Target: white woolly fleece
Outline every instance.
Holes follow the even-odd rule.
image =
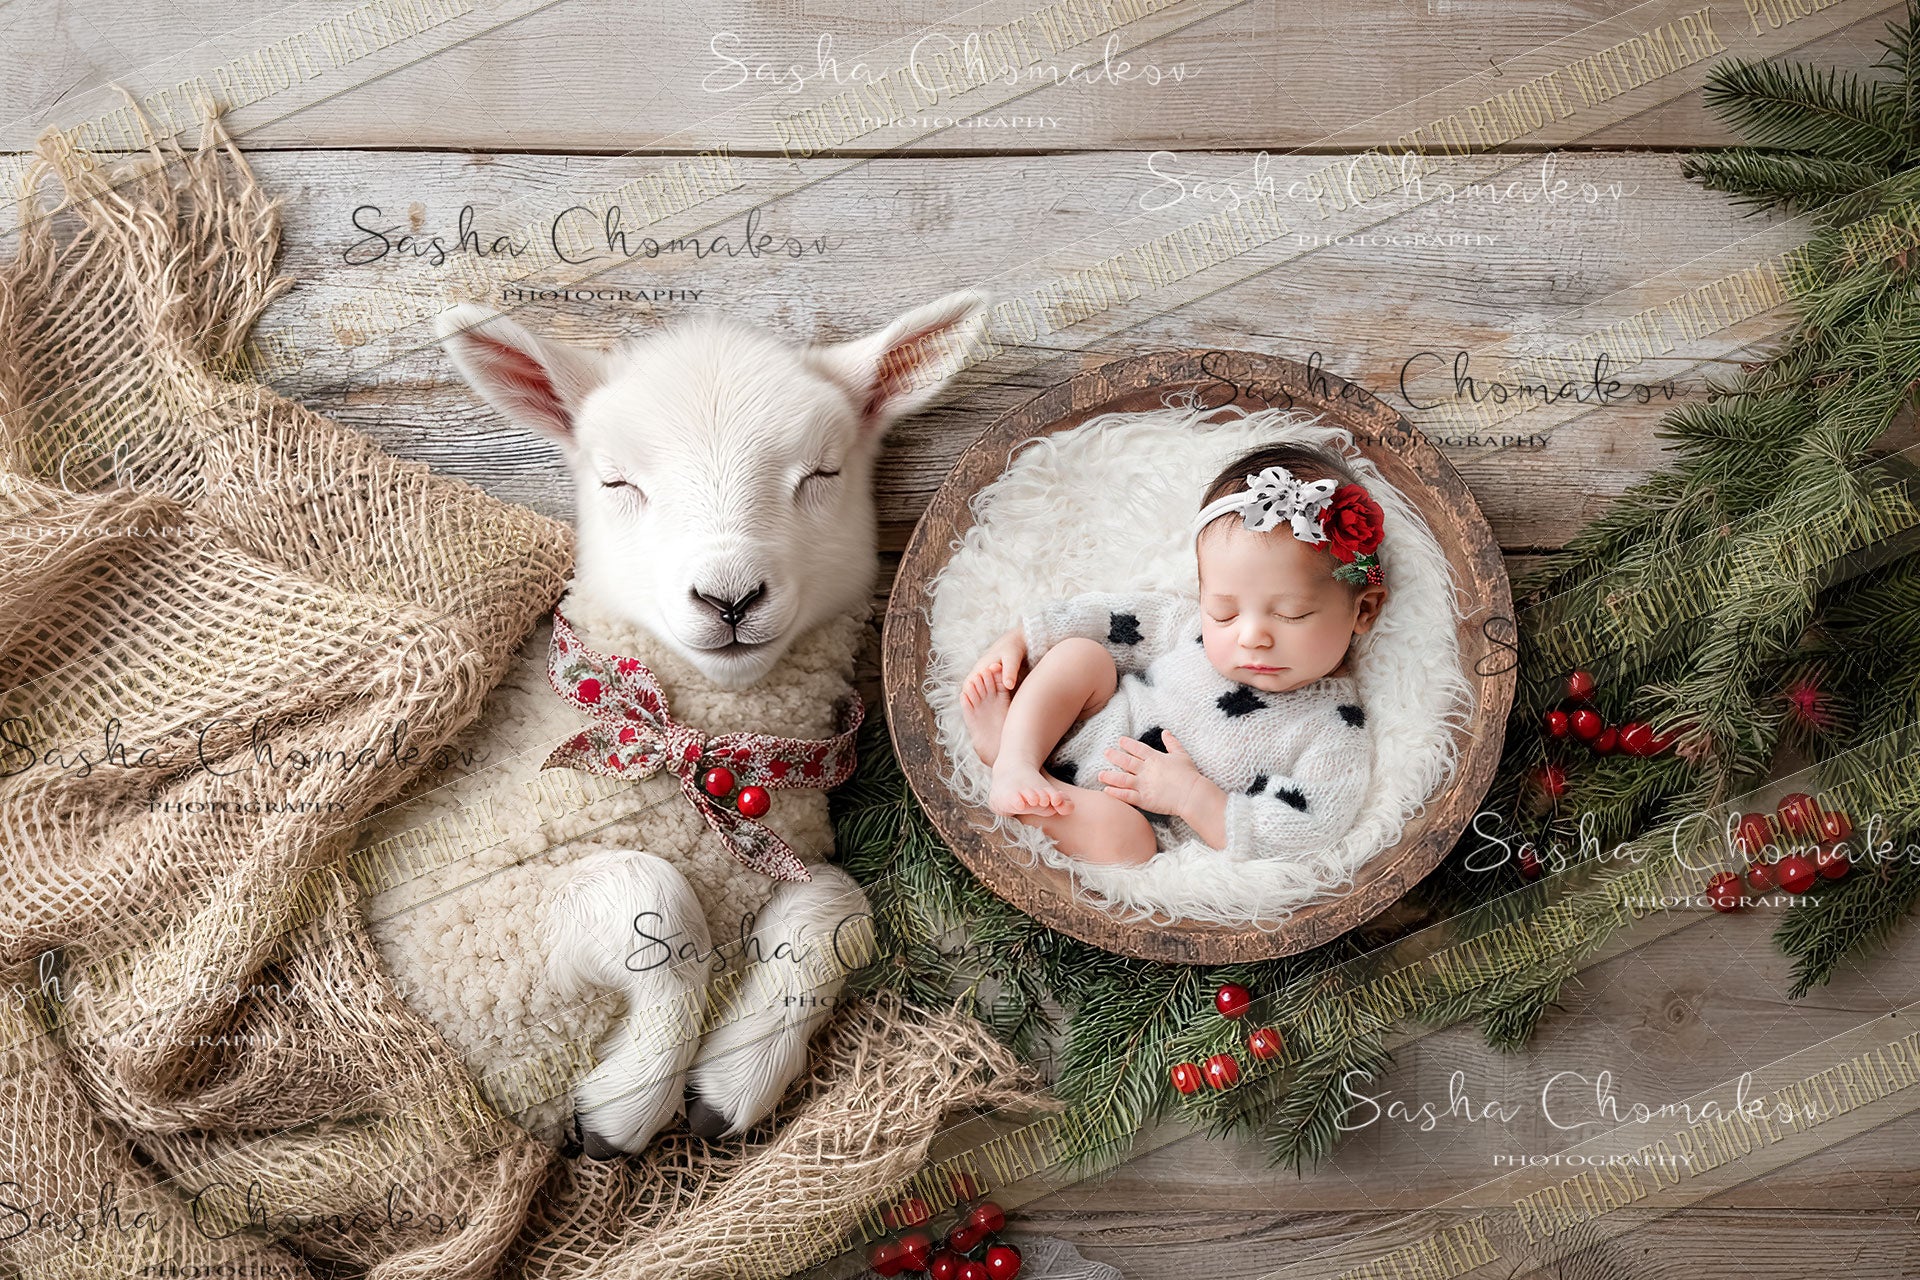
[[[929,589],[930,660],[923,687],[950,765],[943,780],[1014,850],[1072,872],[1077,897],[1123,921],[1184,920],[1273,929],[1300,905],[1350,886],[1362,865],[1398,840],[1406,825],[1452,777],[1457,763],[1453,730],[1473,713],[1473,690],[1463,671],[1456,633],[1460,592],[1446,556],[1419,514],[1352,445],[1351,433],[1304,412],[1270,409],[1207,422],[1220,412],[1194,408],[1189,394],[1177,393],[1158,411],[1101,415],[1074,428],[1023,443],[1003,475],[973,497],[975,520]],[[1390,595],[1374,628],[1353,645],[1353,666],[1375,745],[1374,785],[1347,837],[1314,854],[1237,861],[1193,838],[1166,848],[1141,867],[1100,866],[1065,857],[1040,830],[986,809],[991,774],[970,749],[959,685],[987,645],[1026,613],[1082,591],[1168,590],[1198,595],[1197,567],[1187,532],[1207,483],[1238,453],[1281,441],[1317,444],[1345,457],[1384,511],[1384,537],[1378,552]]]
[[[472,771],[415,794],[361,842],[439,825],[447,839],[411,847],[407,860],[371,859],[382,888],[367,904],[372,936],[401,994],[464,1058],[489,1098],[511,1112],[533,1066],[545,1062],[559,1077],[578,1070],[565,1051],[569,1042],[598,1043],[624,1011],[627,997],[607,987],[584,996],[556,991],[548,970],[548,910],[595,852],[636,848],[672,862],[704,910],[711,942],[737,961],[743,924],[760,911],[778,882],[738,864],[680,793],[678,781],[665,772],[638,783],[539,767],[549,751],[585,724],[550,688],[544,673],[551,626],[542,622],[459,745],[486,753]],[[800,638],[763,681],[744,689],[718,688],[649,633],[605,613],[576,589],[560,605],[585,643],[602,652],[637,657],[659,676],[673,716],[712,736],[738,729],[815,739],[835,732],[833,703],[850,689],[866,619],[850,615],[833,618]],[[832,831],[823,790],[773,790],[766,824],[782,834],[806,863],[818,863],[832,851]],[[558,1145],[574,1102],[565,1090],[513,1115],[534,1136]],[[586,787],[591,804],[536,803],[531,786]],[[704,942],[695,927],[675,943]],[[679,1109],[678,1088],[662,1106]]]

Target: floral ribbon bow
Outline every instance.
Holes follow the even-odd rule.
[[[855,736],[865,714],[858,695],[847,696],[835,707],[841,731],[828,739],[795,739],[742,731],[709,738],[671,716],[663,689],[654,674],[635,658],[599,654],[581,642],[568,620],[556,608],[547,667],[549,682],[562,698],[598,722],[552,751],[541,768],[568,767],[599,775],[642,780],[667,768],[679,779],[683,793],[739,862],[774,879],[804,881],[812,879],[796,852],[777,834],[753,819],[767,812],[766,789],[831,788],[847,780],[856,765]]]
[[[1220,497],[1200,510],[1192,526],[1195,536],[1215,518],[1238,512],[1248,530],[1262,533],[1288,520],[1295,538],[1313,545],[1325,544],[1337,563],[1333,577],[1356,584],[1376,584],[1384,581],[1383,570],[1375,553],[1383,537],[1383,510],[1362,485],[1325,479],[1305,483],[1278,464],[1246,477],[1246,487]]]

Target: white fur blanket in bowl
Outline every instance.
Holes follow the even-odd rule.
[[[930,655],[924,687],[949,764],[944,780],[960,800],[975,806],[996,837],[1072,874],[1076,896],[1123,921],[1193,922],[1272,928],[1305,903],[1343,891],[1370,859],[1397,843],[1406,826],[1452,779],[1457,761],[1455,729],[1473,713],[1473,689],[1463,670],[1458,641],[1459,591],[1447,556],[1416,509],[1353,447],[1351,434],[1316,415],[1272,409],[1222,418],[1177,393],[1158,411],[1108,414],[1022,445],[1002,476],[973,496],[974,522],[930,585]],[[1195,839],[1167,847],[1141,867],[1101,866],[1068,858],[1038,829],[986,810],[991,773],[972,753],[958,687],[983,649],[1028,610],[1083,591],[1169,590],[1197,596],[1197,569],[1185,535],[1207,482],[1237,454],[1281,440],[1322,445],[1346,457],[1385,512],[1380,556],[1390,594],[1374,629],[1356,640],[1353,665],[1377,751],[1372,786],[1355,827],[1337,844],[1309,855],[1237,861]]]

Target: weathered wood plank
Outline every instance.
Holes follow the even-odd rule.
[[[1636,1116],[1636,1103],[1654,1113],[1642,1127],[1650,1141],[1687,1122],[1683,1114],[1658,1115],[1659,1108],[1709,1089],[1732,1111],[1740,1075],[1920,999],[1920,934],[1904,930],[1884,953],[1864,958],[1800,1001],[1785,998],[1790,966],[1769,937],[1781,908],[1758,908],[1730,917],[1699,910],[1700,922],[1583,972],[1523,1054],[1490,1052],[1472,1027],[1452,1027],[1397,1050],[1392,1071],[1380,1082],[1355,1081],[1349,1132],[1328,1163],[1306,1179],[1268,1166],[1254,1145],[1184,1138],[1120,1167],[1095,1185],[1066,1189],[1032,1207],[1066,1213],[1082,1204],[1145,1221],[1175,1208],[1200,1207],[1225,1215],[1336,1213],[1415,1209],[1466,1192],[1512,1170],[1511,1160],[1540,1160]],[[1909,1203],[1920,1190],[1920,1172],[1911,1155],[1920,1115],[1911,1115],[1712,1198],[1719,1208],[1835,1211]],[[1412,1118],[1386,1112],[1398,1100]],[[1437,1114],[1426,1131],[1422,1104]],[[1470,1100],[1451,1115],[1455,1095]]]
[[[1636,1224],[1625,1236],[1568,1255],[1550,1272],[1514,1273],[1491,1266],[1479,1273],[1509,1280],[1696,1280],[1725,1277],[1741,1280],[1800,1280],[1812,1276],[1845,1276],[1852,1280],[1911,1280],[1920,1264],[1910,1210],[1872,1207],[1817,1210],[1777,1198],[1771,1205],[1727,1210],[1701,1209]],[[1021,1212],[1018,1229],[1072,1240],[1085,1257],[1116,1267],[1129,1280],[1252,1280],[1314,1256],[1344,1239],[1380,1228],[1393,1221],[1393,1213],[1293,1213],[1277,1209],[1257,1215],[1213,1211],[1209,1203],[1210,1186],[1182,1178],[1161,1187],[1160,1212],[1110,1214],[1090,1205],[1085,1211]],[[1920,1137],[1918,1126],[1903,1135],[1908,1144]]]
[[[450,50],[425,35],[418,50],[433,56],[251,133],[250,147],[452,148],[627,152],[669,145],[685,151],[736,139],[708,123],[756,91],[785,94],[799,77],[809,93],[838,76],[848,86],[878,69],[862,56],[891,42],[927,32],[926,60],[967,37],[966,5],[890,5],[874,0],[723,0],[694,11],[659,0],[566,0]],[[1033,91],[983,117],[1000,124],[950,128],[916,145],[926,152],[1308,147],[1348,129],[1345,147],[1390,142],[1400,130],[1367,136],[1365,123],[1490,67],[1619,15],[1621,7],[1596,0],[1537,0],[1495,5],[1479,0],[1356,0],[1337,6],[1242,5],[1106,63],[1097,45],[1034,62],[1011,92]],[[309,5],[275,23],[277,4],[254,13],[206,0],[143,8],[102,0],[14,0],[0,54],[0,150],[21,149],[46,126],[76,123],[75,103],[106,102],[98,87],[171,57],[192,65],[201,41],[258,21],[257,45],[305,27],[320,10]],[[1580,138],[1582,145],[1621,147],[1716,145],[1732,140],[1693,93]],[[1814,41],[1794,55],[1815,63],[1865,67],[1885,23],[1870,21]],[[1767,27],[1771,2],[1750,21],[1740,5],[1712,11],[1721,28]],[[1542,145],[1560,145],[1583,130],[1577,119],[1539,136]],[[239,50],[209,51],[202,72],[209,77]],[[267,120],[287,109],[267,100],[255,114]]]
[[[1285,354],[1368,386],[1442,439],[1508,550],[1557,545],[1662,457],[1654,434],[1670,378],[1677,398],[1700,394],[1701,374],[1674,355],[1655,354],[1619,374],[1625,387],[1649,386],[1653,404],[1618,399],[1523,449],[1452,446],[1426,406],[1471,404],[1446,370],[1461,351],[1483,398],[1501,366],[1487,353],[1518,331],[1584,308],[1543,343],[1553,349],[1641,314],[1677,341],[1684,316],[1658,306],[1684,287],[1707,286],[1792,241],[1775,219],[1742,218],[1725,199],[1679,179],[1674,155],[1633,153],[1553,157],[1547,178],[1581,195],[1548,200],[1526,190],[1429,206],[1381,231],[1402,241],[1322,245],[1290,264],[1037,368],[1000,376],[990,364],[946,405],[901,425],[889,443],[880,495],[885,546],[896,549],[961,450],[995,418],[1081,366],[1154,348],[1212,345]],[[781,239],[827,237],[828,251],[787,257],[665,255],[610,270],[593,285],[661,301],[506,301],[525,323],[580,341],[605,342],[690,313],[715,311],[801,335],[850,335],[946,289],[982,283],[1031,289],[1044,279],[1022,265],[1102,234],[1171,193],[1136,152],[1066,157],[879,161],[773,204],[759,225]],[[443,283],[454,266],[400,260],[405,233],[456,245],[462,206],[483,238],[504,232],[493,211],[529,196],[548,219],[587,193],[619,188],[658,163],[578,157],[414,155],[355,152],[256,156],[262,182],[287,198],[285,266],[301,283],[268,313],[262,331],[286,367],[266,369],[276,385],[410,455],[559,516],[572,510],[555,449],[502,423],[457,382],[439,350],[422,344],[370,369],[355,328],[385,291]],[[1184,157],[1188,196],[1156,219],[1194,221],[1231,203],[1224,187],[1202,194],[1195,184],[1245,172],[1249,156],[1204,154]],[[1724,348],[1782,326],[1776,311],[1706,338]],[[1273,161],[1276,191],[1324,159]],[[1410,410],[1397,385],[1409,364],[1427,379]],[[1756,244],[1748,258],[1705,256],[1715,245]],[[360,207],[362,225],[381,227],[388,249],[353,225]],[[1490,430],[1526,436],[1532,424],[1524,418]],[[1639,355],[1620,349],[1608,368]]]

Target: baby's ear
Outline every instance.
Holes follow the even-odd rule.
[[[1387,598],[1387,587],[1383,584],[1368,584],[1356,597],[1357,611],[1353,631],[1357,635],[1370,631],[1377,622]]]

